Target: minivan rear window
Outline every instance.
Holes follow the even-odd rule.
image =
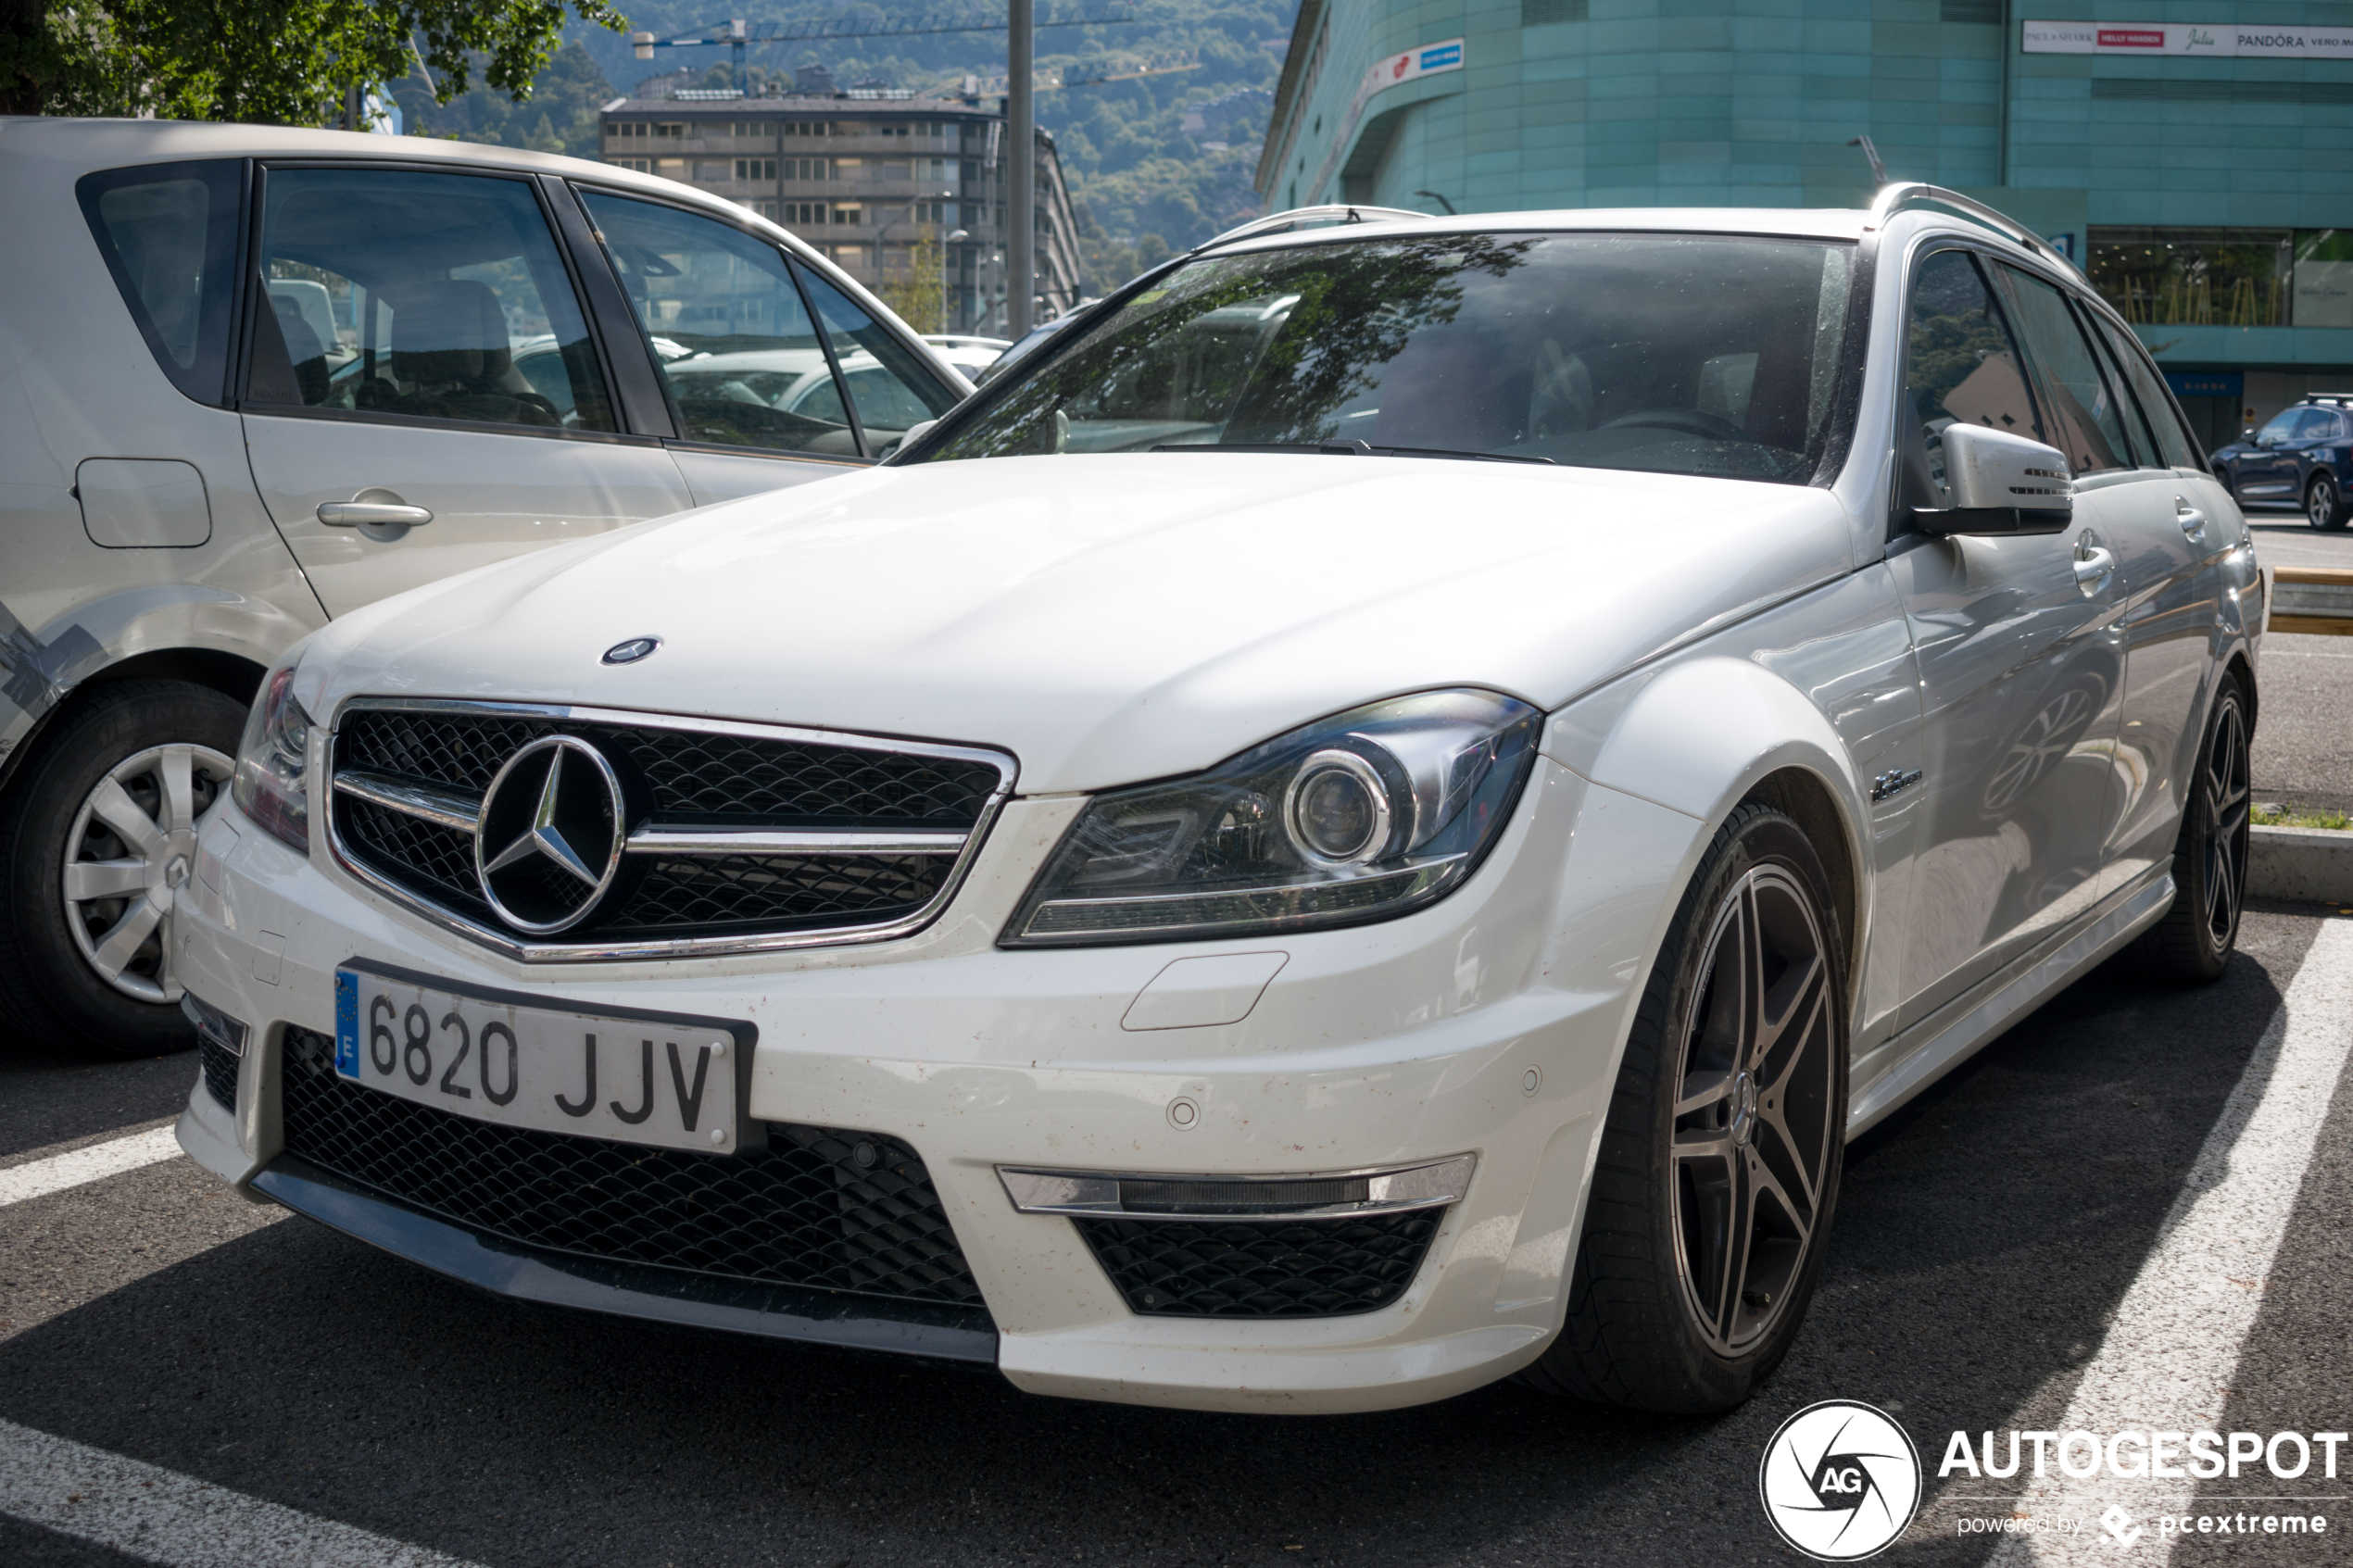
[[[85,175],[77,184],[77,196],[128,309],[164,373],[183,394],[200,402],[219,404],[224,395],[244,171],[242,160],[199,160],[107,170]]]

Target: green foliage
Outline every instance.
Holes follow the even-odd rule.
[[[437,136],[595,158],[598,150],[598,108],[618,94],[587,50],[576,42],[564,44],[532,83],[528,97],[521,100],[486,87],[440,99],[419,75],[394,82],[393,95],[403,110],[406,131],[410,134]]]
[[[121,114],[150,111],[162,118],[304,125],[334,123],[347,88],[402,79],[422,60],[444,102],[466,93],[477,69],[490,88],[523,98],[555,50],[569,11],[592,27],[617,31],[626,19],[604,0],[109,0],[104,9],[59,8],[38,38],[9,37],[11,58],[0,59],[0,80],[55,82],[38,107],[52,112]]]

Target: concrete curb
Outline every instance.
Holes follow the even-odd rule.
[[[2284,899],[2353,904],[2353,831],[2252,826],[2246,891],[2249,896]]]

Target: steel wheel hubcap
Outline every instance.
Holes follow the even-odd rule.
[[[210,813],[227,795],[234,763],[220,752],[190,744],[170,744],[141,750],[107,771],[81,806],[67,838],[61,885],[65,922],[84,960],[116,990],[142,1001],[167,1004],[178,1001],[183,991],[173,973],[172,913],[176,898],[191,875],[197,835]]]
[[[2241,705],[2234,700],[2223,703],[2199,778],[2199,807],[2206,820],[2204,914],[2208,937],[2220,947],[2227,947],[2234,935],[2249,849],[2250,794],[2248,750]]]
[[[1677,1098],[1673,1110],[1673,1198],[1679,1271],[1688,1310],[1712,1349],[1739,1355],[1760,1340],[1783,1315],[1817,1227],[1834,1139],[1835,1012],[1826,940],[1810,898],[1786,872],[1768,865],[1746,872],[1719,906],[1707,935],[1705,963],[1680,1026]]]

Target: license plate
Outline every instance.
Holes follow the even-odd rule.
[[[423,980],[352,966],[336,971],[338,1076],[373,1090],[481,1122],[676,1149],[727,1154],[738,1149],[751,1030],[718,1021],[585,1012],[441,989]]]

